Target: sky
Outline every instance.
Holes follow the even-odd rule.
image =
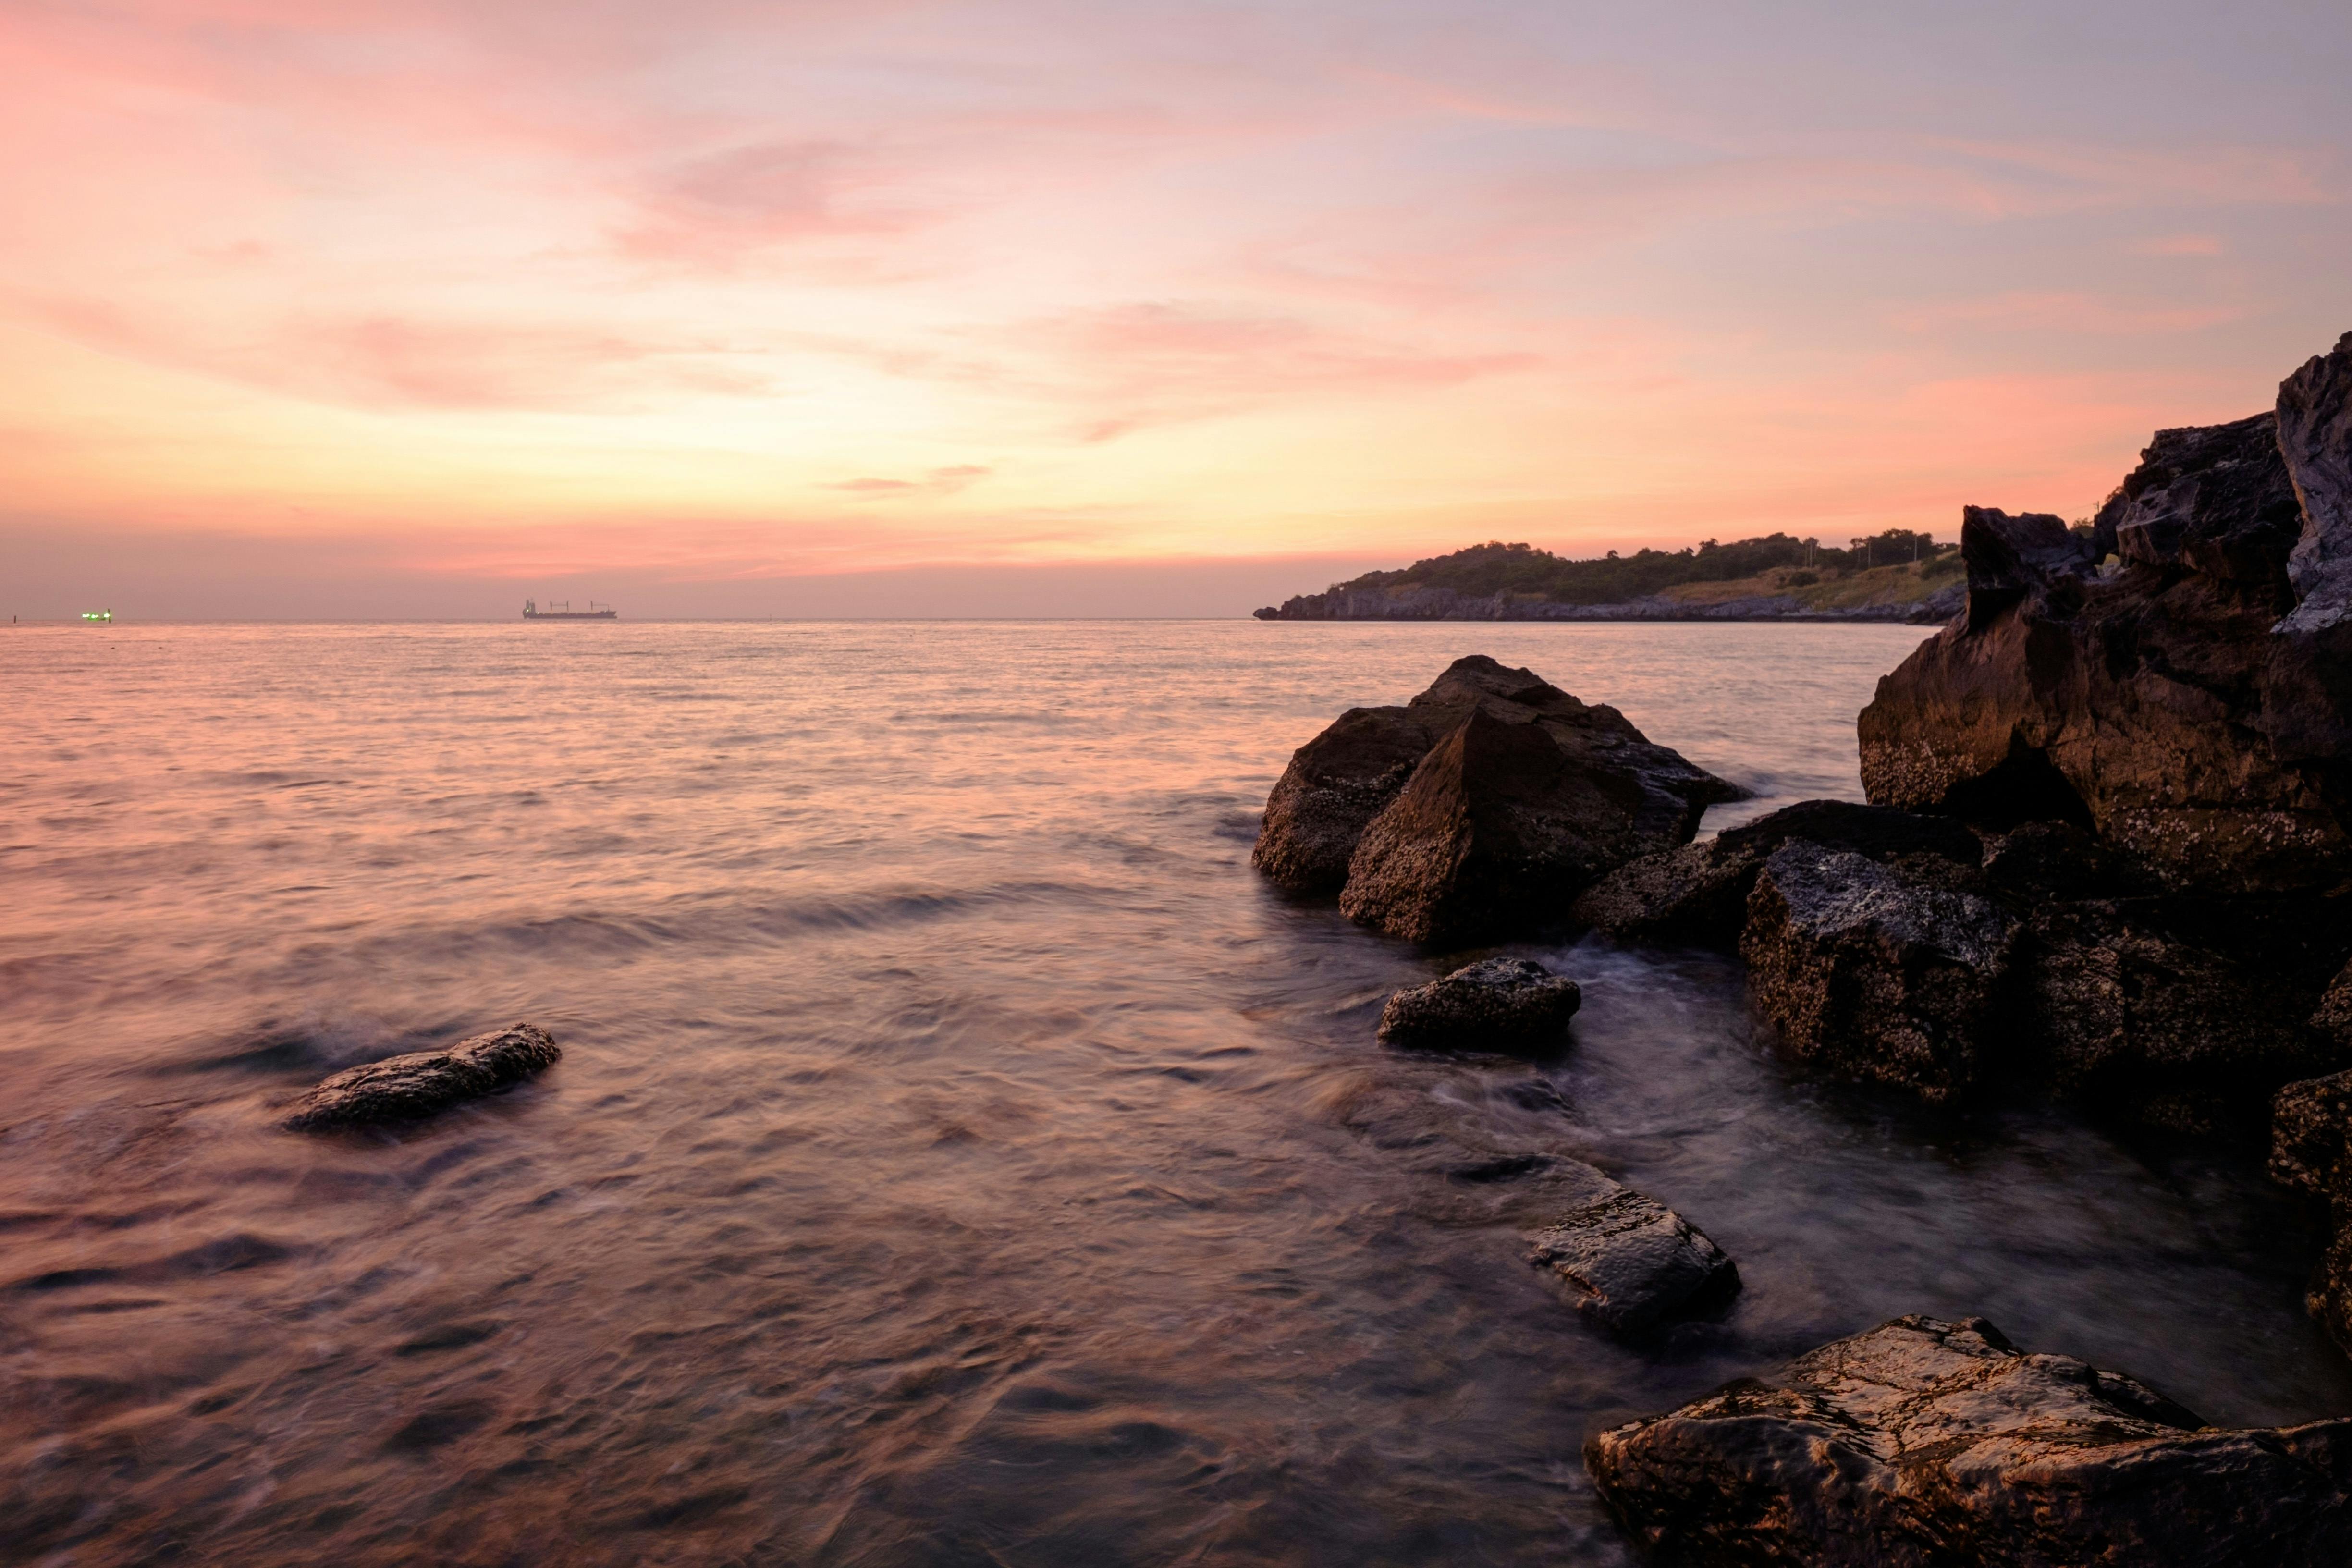
[[[2087,514],[2158,427],[2242,416],[2352,325],[2352,5],[2300,3],[1583,5],[1569,0],[1298,0],[1289,3],[551,0],[0,0],[0,612],[43,617],[102,605],[150,618],[512,616],[523,596],[611,599],[627,614],[1222,614],[1493,537],[1580,554],[1784,530],[1833,542],[1893,525],[1954,536],[1963,503]]]

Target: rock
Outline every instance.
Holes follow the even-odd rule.
[[[2306,1289],[2306,1308],[2347,1352],[2352,1354],[2352,1070],[2285,1086],[2274,1096],[2270,1173],[2273,1179],[2308,1194],[2326,1204],[2332,1237]]]
[[[1345,881],[1340,908],[1351,918],[1418,942],[1457,942],[1549,916],[1584,882],[1633,857],[1689,840],[1706,805],[1738,796],[1735,788],[1647,740],[1614,709],[1585,704],[1531,674],[1476,655],[1458,661],[1404,709],[1355,710],[1297,752],[1270,797],[1253,861],[1272,879],[1297,889],[1326,888]]]
[[[2284,1083],[2352,1062],[2352,1053],[2305,1025],[2318,982],[2294,952],[2295,934],[2273,925],[2315,923],[2294,910],[2210,906],[2187,900],[2139,899],[2043,902],[2027,917],[2031,937],[2018,968],[2023,1026],[2047,1087],[2105,1117],[2191,1132],[2221,1131],[2237,1121],[2259,1126],[2273,1091]]]
[[[1559,1035],[1580,1005],[1580,989],[1574,981],[1555,975],[1533,961],[1495,958],[1472,963],[1433,982],[1397,992],[1383,1008],[1378,1037],[1401,1043],[1444,1044],[1492,1048],[1538,1042]]]
[[[2074,821],[2179,888],[2227,894],[2324,891],[2352,879],[2352,337],[2287,380],[2274,413],[2210,427],[2160,431],[2097,519],[2094,539],[2073,534],[2054,519],[1968,509],[1961,536],[1969,594],[1967,611],[1888,675],[1859,721],[1864,783],[1872,801],[2001,826],[2042,818]],[[2094,568],[2108,539],[2123,559],[2113,572]]]
[[[1573,1289],[1576,1307],[1616,1334],[1635,1335],[1672,1316],[1713,1305],[1738,1289],[1739,1279],[1734,1261],[1685,1219],[1644,1194],[1624,1188],[1568,1214],[1534,1237],[1528,1261],[1553,1272]]]
[[[2301,513],[2286,466],[2280,456],[2277,416],[2266,413],[2217,426],[2159,430],[2142,454],[2142,462],[2113,494],[2094,521],[2094,552],[2154,566],[2184,568],[2210,577],[2256,585],[2269,593],[2280,590],[2301,526]]]
[[[2018,922],[1990,902],[1972,894],[1912,884],[1864,856],[1793,840],[1772,853],[1756,880],[1740,943],[1755,1005],[1777,1028],[1784,1047],[1802,1061],[1846,1076],[1908,1089],[1933,1104],[1966,1094],[1981,1077],[1990,1029],[2019,933]]]
[[[1926,854],[1973,868],[1983,853],[1979,838],[1958,821],[1841,801],[1811,801],[1790,805],[1703,842],[1632,861],[1602,878],[1570,905],[1570,919],[1624,941],[1727,946],[1738,938],[1755,877],[1769,855],[1793,837],[1885,861]]]
[[[541,1071],[559,1059],[562,1052],[547,1031],[527,1022],[474,1037],[449,1049],[409,1054],[346,1069],[322,1081],[298,1104],[282,1124],[290,1131],[309,1131],[406,1121],[429,1115],[458,1102],[486,1095]]]
[[[1939,625],[1951,620],[1964,610],[1967,603],[1967,591],[1965,583],[1948,584],[1937,590],[1920,604],[1905,618],[1908,624],[1927,625]]]
[[[2346,333],[2330,354],[2313,358],[2282,384],[2276,412],[2278,446],[2303,515],[2300,533],[2289,557],[2288,569],[2298,603],[2279,629],[2305,635],[2327,630],[2352,616],[2352,333]]]
[[[1396,795],[1434,741],[1425,717],[1402,709],[1352,709],[1297,752],[1269,796],[1253,856],[1254,867],[1282,887],[1299,892],[1336,891],[1345,883],[1349,859],[1367,826]]]
[[[2178,1568],[2315,1568],[2352,1559],[2352,1419],[2273,1429],[2217,1429],[2137,1380],[2063,1355],[2021,1353],[1981,1318],[1954,1323],[1907,1316],[1808,1353],[1774,1381],[1742,1380],[1671,1414],[1599,1433],[1586,1444],[1586,1462],[1603,1498],[1638,1543],[1664,1562],[1723,1564],[1805,1563],[1825,1568],[1958,1568],[1963,1564],[2142,1564]]]
[[[2028,822],[1991,840],[1983,865],[1986,889],[1997,899],[2017,906],[2033,907],[2055,900],[2075,900],[2156,893],[2158,887],[2144,870],[2077,826],[2063,821]]]
[[[2310,1020],[2311,1026],[2324,1035],[2344,1045],[2352,1046],[2352,962],[2347,962],[2327,985]]]
[[[2352,1202],[2352,1070],[2287,1085],[2280,1089],[2273,1100],[2273,1137],[2269,1171],[2273,1179],[2331,1202]]]
[[[1252,862],[1276,883],[1297,891],[1335,891],[1346,882],[1350,859],[1369,824],[1395,799],[1424,756],[1475,712],[1483,710],[1514,725],[1549,720],[1556,727],[1620,730],[1637,745],[1648,744],[1613,709],[1588,707],[1526,669],[1505,667],[1485,655],[1459,658],[1406,706],[1351,710],[1297,752],[1270,795]]]

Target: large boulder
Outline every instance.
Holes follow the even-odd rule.
[[[1628,858],[1689,841],[1706,806],[1740,792],[1646,738],[1612,707],[1586,704],[1531,674],[1476,655],[1459,661],[1403,709],[1354,710],[1297,752],[1270,797],[1253,861],[1278,883],[1305,891],[1344,884],[1340,907],[1350,918],[1417,942],[1452,944],[1555,916],[1578,889]]]
[[[1586,1462],[1604,1500],[1636,1540],[1663,1562],[1710,1564],[1813,1564],[1822,1568],[1956,1568],[1974,1564],[2190,1568],[2314,1568],[2352,1561],[2352,1419],[2265,1430],[2215,1428],[2138,1381],[2061,1355],[2021,1352],[1981,1318],[1956,1323],[1907,1316],[1805,1354],[1772,1381],[1743,1380],[1671,1414],[1599,1433],[1586,1446]]]
[[[311,1131],[409,1121],[427,1116],[462,1101],[488,1095],[540,1071],[560,1059],[562,1052],[548,1031],[526,1022],[471,1037],[450,1049],[408,1054],[350,1068],[325,1079],[304,1097],[283,1121],[291,1131]]]
[[[1712,1240],[1679,1215],[1644,1194],[1622,1188],[1564,1215],[1533,1238],[1528,1260],[1564,1282],[1577,1309],[1617,1335],[1635,1336],[1671,1318],[1703,1310],[1726,1300],[1740,1287],[1736,1264]]]
[[[1578,897],[1570,908],[1570,919],[1622,941],[1727,946],[1738,937],[1755,878],[1770,854],[1792,838],[1852,851],[1881,862],[1910,863],[1912,857],[1933,856],[1960,867],[1976,867],[1983,854],[1981,840],[1957,820],[1853,803],[1824,800],[1798,803],[1706,841],[1642,858],[1612,871]]]
[[[1368,824],[1394,798],[1435,739],[1425,714],[1397,708],[1352,709],[1297,752],[1268,798],[1253,856],[1253,866],[1277,884],[1297,892],[1335,892],[1345,883],[1349,859]]]
[[[1967,509],[1961,535],[1969,593],[1966,611],[1885,678],[1859,721],[1864,784],[1872,801],[2002,826],[2030,819],[2074,820],[2179,886],[2223,893],[2321,890],[2352,878],[2352,629],[2343,611],[2352,586],[2352,336],[2287,381],[2274,412],[2216,426],[2159,432],[2085,535],[2050,516]]]
[[[2332,1237],[2306,1289],[2306,1308],[2347,1352],[2352,1354],[2352,1070],[2286,1086],[2274,1097],[2270,1173],[2274,1179],[2305,1192],[2326,1205]]]
[[[1580,1005],[1580,989],[1573,980],[1558,976],[1533,961],[1496,958],[1466,965],[1440,979],[1394,994],[1384,1008],[1377,1033],[1381,1039],[1402,1044],[1453,1046],[1493,1049],[1537,1044],[1559,1037]]]
[[[2280,1085],[2352,1063],[2352,1051],[2306,1022],[2324,976],[2305,946],[2328,925],[2329,911],[2170,897],[2045,901],[2032,910],[2017,976],[2021,1034],[2034,1046],[2029,1056],[2052,1089],[2105,1118],[2200,1133],[2261,1122]]]
[[[1768,857],[1751,891],[1740,951],[1748,966],[1751,998],[1792,1057],[1834,1074],[1907,1089],[1931,1103],[1944,1103],[1969,1092],[1983,1077],[2021,923],[1997,905],[1970,892],[1921,884],[1859,854],[1792,840]]]

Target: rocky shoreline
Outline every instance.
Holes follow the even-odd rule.
[[[2056,517],[1968,508],[1961,536],[1966,587],[1946,626],[1885,678],[1857,721],[1867,805],[1811,801],[1696,844],[1698,814],[1737,792],[1601,707],[1479,656],[1460,660],[1405,707],[1350,710],[1297,752],[1269,798],[1253,863],[1295,893],[1334,893],[1351,921],[1440,948],[1581,926],[1622,942],[1728,946],[1746,963],[1752,1009],[1799,1070],[1959,1106],[2026,1097],[2061,1098],[2109,1122],[2267,1145],[2271,1175],[2326,1207],[2336,1236],[2312,1278],[2310,1310],[2352,1353],[2352,334],[2287,378],[2274,411],[2219,426],[2159,432],[2084,537]],[[2336,1563],[2352,1555],[2352,1417],[2276,1430],[2217,1429],[2127,1375],[2012,1347],[1990,1323],[1908,1317],[1871,1328],[1673,1413],[1595,1436],[1586,1459],[1604,1499],[1636,1541],[1672,1561],[1708,1563]],[[1585,1167],[1561,1189],[1572,1205],[1528,1241],[1580,1310],[1622,1335],[1710,1307],[1738,1287],[1731,1255],[1663,1203]],[[1566,1028],[1576,994],[1570,979],[1489,960],[1391,1002],[1412,1044],[1506,1049]],[[1400,618],[1741,618],[1485,613],[1437,611],[1434,597]],[[1353,601],[1332,606],[1266,618],[1357,618]]]
[[[1708,604],[1654,595],[1616,603],[1584,605],[1560,603],[1516,595],[1466,595],[1444,587],[1416,587],[1399,592],[1331,592],[1294,596],[1276,606],[1262,607],[1252,613],[1259,620],[1396,620],[1719,622],[1769,621],[1935,625],[1948,619],[1961,608],[1966,589],[1952,584],[1919,602],[1811,609],[1793,595],[1757,595]]]

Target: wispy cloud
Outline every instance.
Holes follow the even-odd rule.
[[[1172,300],[1130,302],[1023,322],[1003,333],[1008,344],[1038,362],[1044,374],[1066,382],[1068,401],[1091,412],[1083,430],[1087,440],[1107,440],[1143,426],[1201,419],[1303,398],[1370,395],[1454,386],[1479,378],[1532,370],[1541,361],[1526,352],[1451,352],[1415,347],[1314,322],[1304,317],[1213,302]]]
[[[500,320],[427,319],[389,315],[267,321],[251,339],[220,335],[170,317],[149,318],[104,300],[63,299],[34,301],[31,316],[46,327],[108,353],[301,398],[362,408],[446,410],[614,410],[678,395],[734,397],[761,395],[771,388],[767,375],[722,345],[672,338],[636,337],[591,327]]]
[[[869,476],[829,483],[824,487],[867,499],[902,499],[913,497],[950,495],[961,491],[992,472],[988,466],[964,464],[934,468],[919,479],[913,479]]]
[[[2120,55],[2104,24],[1896,7],[1863,26],[1826,3],[1685,15],[1498,0],[1471,26],[1433,0],[1361,6],[931,0],[608,0],[561,8],[529,0],[121,0],[72,6],[0,1],[0,426],[13,493],[79,521],[281,517],[325,531],[459,516],[479,535],[437,541],[447,560],[547,572],[568,552],[645,566],[733,573],[1020,554],[1441,545],[1494,525],[1571,545],[1847,517],[1934,522],[1962,497],[2087,505],[2154,425],[2256,407],[2283,366],[2343,331],[2339,258],[2352,247],[2352,137],[2340,48],[2281,0],[2172,16]]]

